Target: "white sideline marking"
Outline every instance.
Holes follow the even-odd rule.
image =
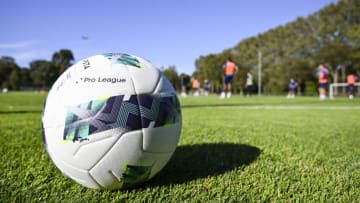
[[[215,108],[230,109],[240,109],[259,110],[360,110],[360,106],[288,106],[270,105],[266,105],[248,106],[244,106],[238,105],[240,106],[207,106],[203,107],[199,106],[199,108],[204,108],[211,109]]]

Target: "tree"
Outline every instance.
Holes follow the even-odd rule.
[[[360,23],[350,27],[348,30],[349,41],[351,42],[351,46],[353,47],[352,53],[350,55],[349,53],[352,63],[352,67],[353,71],[360,73]]]
[[[21,68],[15,63],[15,59],[11,57],[7,56],[2,56],[0,59],[0,87],[6,87],[10,89],[18,90],[21,87],[29,87],[29,86],[45,88],[49,88],[50,86],[56,79],[62,73],[69,67],[71,66],[74,59],[73,55],[71,50],[65,49],[61,49],[60,51],[53,54],[51,62],[44,60],[35,60],[30,63],[30,69],[26,68]]]
[[[327,63],[329,67],[335,83],[339,82],[338,71],[342,69],[342,82],[345,82],[345,69],[346,65],[350,63],[350,57],[349,57],[352,51],[352,48],[348,46],[338,42],[332,42],[334,43],[329,43],[322,47],[317,53],[316,57],[317,61]]]
[[[9,76],[8,81],[8,85],[9,89],[14,90],[18,90],[20,87],[20,83],[19,70],[17,69],[13,69]]]
[[[72,51],[67,49],[62,49],[58,52],[55,52],[52,57],[52,62],[58,70],[57,76],[60,76],[67,68],[71,66],[74,59],[74,57]]]
[[[163,73],[172,84],[174,88],[178,91],[180,91],[180,80],[177,73],[176,68],[175,66],[170,66],[166,69],[162,68],[161,69]]]
[[[20,68],[19,72],[20,82],[20,87],[31,87],[32,85],[32,81],[30,75],[30,69],[28,68]]]
[[[17,89],[19,88],[18,84],[19,80],[12,82],[11,79],[17,79],[15,78],[18,73],[19,68],[17,64],[15,63],[15,59],[14,59],[11,57],[6,56],[2,56],[0,59],[0,85],[1,87],[5,87],[11,89]]]
[[[57,67],[51,62],[44,60],[37,60],[30,63],[30,76],[33,82],[33,83],[36,87],[45,88],[49,88],[56,79],[58,74]]]
[[[195,72],[191,75],[196,76],[196,78],[200,81],[209,80],[211,83],[213,88],[217,89],[222,88],[223,72],[222,66],[230,55],[230,51],[224,52],[226,53],[215,55],[217,54],[210,54],[209,56],[203,57],[205,56],[201,56],[195,61],[196,68]],[[233,61],[237,61],[239,60],[235,60]]]

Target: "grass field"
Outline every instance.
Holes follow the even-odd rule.
[[[0,94],[0,202],[160,202],[360,202],[360,98],[350,101],[345,98],[338,98],[321,102],[315,97],[300,97],[290,100],[284,97],[256,96],[250,98],[235,96],[227,100],[220,100],[214,96],[181,98],[183,118],[183,130],[177,150],[167,166],[153,179],[137,188],[113,191],[100,191],[84,188],[61,174],[52,163],[46,153],[42,143],[40,122],[42,107],[45,95],[33,93]]]

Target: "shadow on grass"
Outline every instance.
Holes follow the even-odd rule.
[[[1,111],[0,109],[0,114],[28,114],[37,113],[41,114],[42,112],[42,110],[22,110],[6,111]]]
[[[228,143],[221,143],[215,144],[203,144],[180,146],[177,148],[173,156],[165,168],[145,185],[145,187],[150,186],[158,186],[174,184],[179,184],[191,181],[196,179],[203,178],[210,176],[215,176],[240,167],[246,166],[253,162],[259,156],[261,152],[259,148],[247,145]]]

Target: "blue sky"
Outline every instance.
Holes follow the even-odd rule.
[[[113,52],[134,54],[150,61],[159,68],[175,65],[178,72],[190,74],[195,70],[195,61],[199,56],[217,53],[234,46],[242,40],[295,20],[298,17],[305,17],[332,3],[336,3],[336,0],[183,0],[106,0],[99,1],[83,0],[31,0],[5,0],[0,2],[1,11],[0,16],[0,56],[12,56],[20,66],[27,67],[32,60],[41,59],[50,60],[53,53],[63,48],[72,50],[75,57],[75,62],[93,55]],[[82,36],[88,36],[87,40],[83,40]]]

